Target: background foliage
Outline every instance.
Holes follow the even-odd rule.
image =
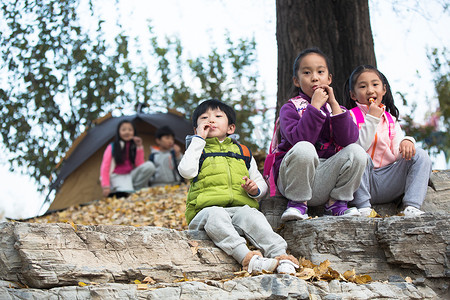
[[[79,0],[31,0],[23,1],[1,0],[0,31],[1,68],[2,72],[0,91],[0,130],[2,141],[8,151],[11,170],[27,171],[37,181],[45,184],[54,171],[54,167],[76,137],[92,124],[93,120],[116,108],[123,107],[132,107],[140,103],[148,107],[147,111],[164,111],[175,108],[188,118],[200,100],[215,97],[227,102],[239,111],[237,125],[242,142],[249,144],[255,150],[257,145],[252,136],[255,126],[255,114],[264,125],[265,109],[264,97],[258,84],[258,74],[253,65],[256,59],[254,39],[240,39],[234,42],[230,36],[225,37],[227,48],[223,53],[214,48],[209,55],[190,58],[185,57],[181,43],[177,38],[166,38],[163,46],[149,24],[148,30],[151,35],[151,46],[150,53],[143,52],[137,39],[132,41],[123,32],[119,33],[112,44],[108,43],[102,28],[103,21],[98,19],[94,30],[90,30],[81,23],[78,11]],[[143,57],[153,57],[150,65]],[[90,14],[96,16],[90,1]]]
[[[419,124],[414,121],[415,114],[417,113],[417,103],[412,103],[410,113],[404,117],[405,126],[403,126],[407,135],[413,136],[416,140],[422,142],[422,147],[430,153],[437,153],[441,151],[445,154],[447,164],[450,158],[450,137],[449,133],[450,125],[450,62],[448,57],[448,53],[446,48],[440,50],[435,48],[431,50],[428,56],[434,77],[434,83],[439,106],[430,112],[428,116],[428,121],[424,124]],[[405,105],[407,104],[406,96],[400,94]],[[421,99],[418,101],[426,101],[426,99]]]
[[[271,133],[266,117],[266,108],[263,89],[258,83],[259,75],[254,65],[256,60],[256,46],[253,38],[235,39],[228,35],[225,39],[226,49],[221,51],[213,47],[208,55],[187,58],[179,39],[170,37],[160,39],[149,22],[148,28],[149,40],[142,41],[131,39],[122,31],[112,38],[105,36],[104,23],[90,2],[89,13],[96,22],[88,24],[84,23],[78,11],[81,0],[26,0],[22,1],[0,0],[0,69],[0,116],[2,120],[0,125],[1,143],[5,146],[12,170],[29,172],[37,181],[45,184],[58,160],[77,136],[89,126],[93,120],[118,107],[131,108],[139,102],[146,107],[145,112],[165,111],[175,109],[185,114],[188,120],[193,109],[201,99],[216,97],[232,104],[238,112],[238,127],[242,142],[252,145],[252,150],[266,148],[264,140],[255,141],[253,133],[258,130],[263,133]],[[410,104],[411,110],[403,118],[406,123],[403,127],[407,133],[416,137],[431,152],[444,151],[449,160],[449,61],[446,49],[434,49],[430,54],[430,64],[435,75],[435,84],[441,110],[435,111],[426,125],[414,123],[415,107]],[[271,134],[264,134],[267,140]]]

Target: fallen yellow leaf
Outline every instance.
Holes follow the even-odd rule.
[[[181,279],[176,280],[173,282],[182,282],[189,281],[189,280],[186,276],[184,272],[183,273],[183,278]]]
[[[359,284],[365,284],[373,280],[372,279],[369,275],[364,275],[358,276],[358,275],[354,277],[354,281],[352,282]]]
[[[296,273],[296,277],[301,278],[299,279],[307,280],[311,278],[315,275],[315,273],[314,269],[310,268],[304,268],[298,273]]]
[[[372,209],[368,217],[373,218],[378,217],[382,217],[373,209]]]
[[[137,284],[137,289],[140,290],[147,290],[148,288],[147,284]]]
[[[191,251],[193,255],[196,255],[198,251],[198,245],[199,245],[197,241],[189,241],[188,243],[190,246]]]
[[[300,260],[300,266],[302,266],[306,268],[310,268],[313,269],[316,265],[311,262],[312,261],[305,259],[303,256]]]
[[[237,277],[248,277],[250,275],[247,271],[243,270],[242,271],[234,272],[233,274]]]
[[[318,274],[316,272],[316,276],[317,275],[321,275],[325,273],[328,272],[328,268],[330,264],[330,262],[328,259],[323,262],[321,263],[320,264],[317,269],[318,270]]]
[[[148,276],[144,278],[142,282],[151,284],[155,284],[156,282],[154,279],[149,276]]]
[[[351,278],[356,275],[356,273],[354,269],[350,271],[351,270],[349,270],[345,272],[344,273],[343,275],[345,279],[349,280]]]

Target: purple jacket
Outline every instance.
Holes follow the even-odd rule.
[[[327,109],[326,105],[322,106],[320,111],[310,104],[306,108],[301,117],[297,111],[293,103],[288,102],[280,108],[279,125],[281,138],[278,147],[281,154],[276,157],[274,164],[275,183],[277,182],[280,164],[285,155],[297,142],[306,141],[314,145],[318,154],[319,158],[328,158],[338,152],[341,148],[357,141],[359,136],[359,131],[348,110],[341,106],[344,112],[335,116],[331,116],[331,112]],[[301,97],[311,103],[311,99],[307,95],[300,93]]]

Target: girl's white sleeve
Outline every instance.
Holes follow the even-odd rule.
[[[261,198],[267,193],[268,187],[266,182],[261,174],[258,169],[257,164],[254,158],[252,157],[249,170],[249,178],[254,181],[257,185],[259,189],[259,194],[255,196],[248,195],[252,198],[258,199]]]
[[[365,121],[361,126],[359,133],[359,137],[357,142],[366,152],[374,142],[376,131],[377,133],[377,128],[381,120],[381,118],[375,117],[371,115],[367,114],[366,113],[365,120]]]
[[[395,135],[393,139],[392,144],[393,149],[391,149],[396,157],[402,156],[399,150],[400,143],[404,140],[408,140],[410,141],[416,146],[415,144],[416,142],[414,138],[409,136],[406,136],[401,128],[400,124],[396,119],[395,124]]]
[[[199,161],[203,150],[206,144],[205,140],[198,136],[194,136],[191,141],[182,158],[178,166],[178,170],[181,176],[186,179],[191,179],[197,176],[199,169]]]

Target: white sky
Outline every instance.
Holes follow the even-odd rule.
[[[146,19],[151,19],[156,33],[161,36],[178,36],[187,55],[192,57],[200,54],[207,55],[212,47],[222,47],[224,40],[224,32],[229,31],[232,39],[255,37],[257,44],[258,66],[260,75],[266,90],[266,96],[269,106],[275,106],[276,100],[277,66],[276,22],[275,0],[192,0],[188,1],[178,0],[153,1],[148,0],[121,0],[120,17],[125,30],[133,34],[145,32],[147,27]],[[426,7],[419,8],[417,4],[408,4],[410,8],[399,8],[402,14],[396,15],[393,11],[391,1],[384,0],[376,1],[370,0],[371,21],[378,67],[386,76],[390,82],[393,92],[400,91],[408,94],[408,101],[422,103],[421,108],[424,113],[429,107],[437,108],[436,99],[428,103],[426,99],[435,97],[429,62],[426,55],[429,48],[435,47],[439,48],[450,47],[450,36],[448,32],[450,25],[450,13],[442,14],[442,8],[433,1],[426,1]],[[37,214],[45,196],[36,193],[36,188],[28,177],[9,172],[4,157],[0,162],[0,221],[2,209],[6,216],[12,218],[28,218]],[[115,24],[117,13],[109,0],[98,0],[102,13],[113,19],[111,24]],[[434,159],[434,169],[446,169],[445,160],[441,156]],[[396,104],[402,114],[406,112],[398,99]],[[424,16],[413,11],[420,8]],[[423,119],[423,115],[416,114],[419,119]],[[421,78],[416,75],[416,71],[420,72]],[[413,1],[403,1],[409,3]]]

